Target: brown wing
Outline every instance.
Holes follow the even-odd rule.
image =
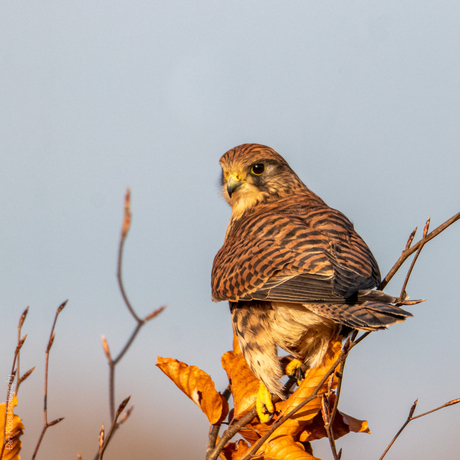
[[[318,301],[334,302],[351,296],[361,290],[373,288],[379,284],[380,276],[377,264],[368,247],[354,230],[352,224],[343,214],[324,205],[314,207],[303,205],[301,200],[291,198],[258,207],[257,212],[232,223],[229,229],[225,243],[214,259],[212,274],[212,288],[214,301],[229,300],[233,301],[257,299],[264,300],[284,301],[296,303]]]

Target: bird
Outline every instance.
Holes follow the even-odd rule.
[[[355,230],[351,221],[341,212],[330,207],[303,183],[284,158],[271,148],[260,144],[242,144],[226,152],[220,159],[222,194],[233,210],[223,245],[214,258],[211,277],[212,301],[229,301],[234,331],[247,364],[260,382],[257,410],[260,420],[266,422],[272,409],[271,394],[277,394],[282,400],[287,398],[280,380],[284,372],[278,356],[278,347],[289,353],[295,360],[288,373],[303,364],[309,369],[320,365],[331,341],[345,337],[353,331],[376,331],[414,316],[400,307],[400,299],[377,290],[381,277],[377,262],[369,248]]]

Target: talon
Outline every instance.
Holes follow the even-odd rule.
[[[301,367],[298,367],[295,372],[295,377],[297,381],[297,384],[300,385],[300,384],[305,377],[305,373],[303,371]]]
[[[296,372],[300,367],[302,364],[302,362],[301,361],[297,359],[293,359],[286,367],[286,374],[288,375],[292,375],[296,374]]]
[[[270,414],[274,412],[274,408],[271,394],[263,383],[264,382],[260,382],[259,390],[258,392],[256,404],[257,413],[259,417],[261,423],[267,423],[270,418]]]

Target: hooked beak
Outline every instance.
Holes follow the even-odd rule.
[[[245,183],[243,182],[238,180],[236,176],[232,175],[228,177],[227,184],[227,191],[230,198],[231,198],[232,194],[241,186]]]

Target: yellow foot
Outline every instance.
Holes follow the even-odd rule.
[[[271,395],[265,385],[261,381],[260,384],[256,404],[257,413],[259,417],[261,423],[265,423],[269,421],[270,414],[274,412],[274,408]]]
[[[302,365],[302,362],[301,361],[297,359],[293,359],[286,367],[286,373],[287,375],[291,375],[295,374],[296,370]]]

